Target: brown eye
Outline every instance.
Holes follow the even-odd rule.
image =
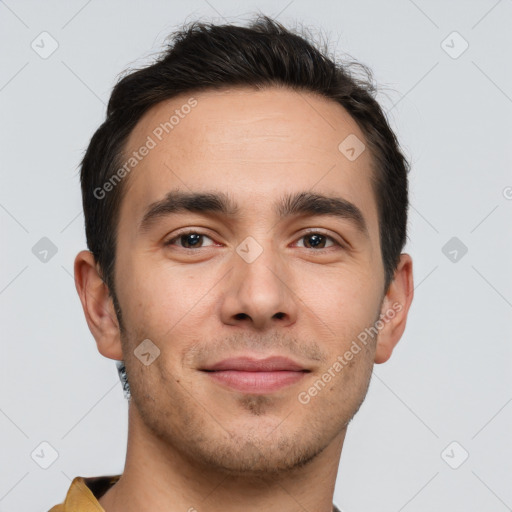
[[[165,243],[166,246],[175,245],[175,242],[178,242],[178,246],[187,249],[192,249],[204,247],[203,243],[205,238],[212,241],[210,237],[209,237],[204,234],[194,231],[182,233],[176,236]]]
[[[304,247],[308,249],[312,248],[313,249],[324,249],[334,245],[341,245],[335,240],[331,237],[323,234],[315,232],[311,232],[301,237],[300,240],[304,240]],[[328,240],[332,242],[332,244],[326,247],[326,244]]]

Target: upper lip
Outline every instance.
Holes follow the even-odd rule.
[[[263,359],[257,359],[245,356],[246,357],[236,357],[225,359],[214,364],[202,368],[201,370],[212,371],[231,370],[259,372],[282,371],[308,371],[305,367],[286,357],[278,356],[270,357]]]

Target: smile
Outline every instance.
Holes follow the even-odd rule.
[[[261,394],[273,392],[296,383],[303,379],[305,374],[312,371],[299,362],[283,355],[274,355],[263,358],[255,358],[253,354],[239,354],[206,366],[200,369],[210,378],[224,387],[246,393]]]

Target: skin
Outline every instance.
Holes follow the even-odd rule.
[[[99,502],[107,512],[154,511],[309,511],[330,512],[346,428],[365,398],[374,363],[385,363],[402,335],[413,296],[412,259],[403,253],[391,284],[385,291],[376,201],[371,185],[372,158],[368,149],[351,162],[337,148],[350,133],[364,141],[364,136],[353,119],[339,104],[315,95],[274,88],[259,91],[235,88],[194,94],[198,104],[125,178],[126,194],[121,205],[116,255],[115,282],[125,330],[121,332],[112,301],[90,251],[80,251],[75,260],[75,280],[88,324],[102,356],[125,361],[131,389],[127,459],[122,477]],[[272,355],[287,355],[310,370],[299,382],[268,394],[249,394],[222,387],[198,368],[242,353],[261,358]],[[146,207],[177,187],[183,191],[223,191],[239,204],[240,212],[234,219],[188,212],[161,218],[142,234],[137,230]],[[361,234],[350,220],[323,216],[275,217],[273,206],[283,193],[307,191],[342,197],[360,208],[368,228],[368,237]],[[363,331],[395,304],[402,306],[371,341],[307,404],[299,403],[298,394],[312,386]],[[140,120],[128,139],[127,152],[140,148],[154,129],[190,97],[182,96],[156,105]],[[248,235],[254,238],[264,250],[256,260],[248,264],[235,250]],[[146,367],[133,352],[147,338],[159,348],[161,354]],[[186,227],[206,235],[194,249],[179,237],[171,246],[163,245]],[[304,230],[309,228],[317,228],[328,237],[319,248],[313,247]]]

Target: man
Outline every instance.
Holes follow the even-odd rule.
[[[102,355],[120,362],[129,400],[129,427],[126,463],[122,475],[74,478],[64,503],[51,511],[230,511],[330,512],[342,448],[348,425],[366,396],[374,363],[385,363],[402,335],[413,296],[412,260],[401,252],[406,241],[408,165],[373,93],[372,84],[358,79],[318,50],[310,42],[267,17],[261,17],[248,27],[194,23],[174,36],[173,43],[155,64],[125,76],[115,87],[108,106],[107,119],[93,137],[82,162],[81,175],[88,250],[80,252],[75,259],[75,281],[90,330]]]

